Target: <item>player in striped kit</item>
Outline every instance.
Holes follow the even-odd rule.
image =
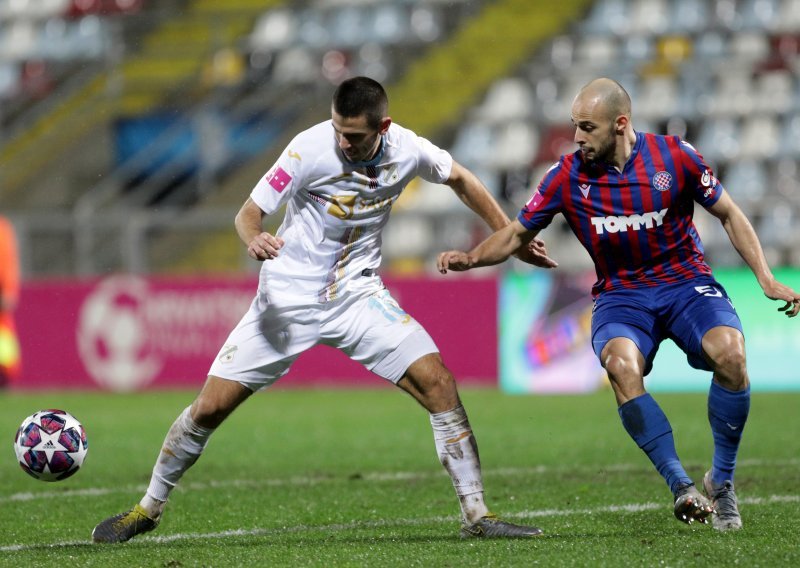
[[[263,262],[257,294],[248,312],[232,332],[212,364],[207,381],[192,405],[183,411],[168,432],[144,497],[131,509],[100,522],[91,534],[95,542],[119,543],[157,527],[169,495],[183,475],[199,457],[215,429],[253,392],[268,387],[285,375],[299,355],[320,342],[339,349],[377,375],[405,390],[429,412],[437,453],[450,476],[462,509],[461,537],[525,538],[540,535],[541,529],[501,521],[486,507],[476,442],[453,377],[443,363],[436,345],[424,329],[393,300],[376,272],[381,260],[381,234],[393,205],[406,185],[416,176],[448,186],[495,230],[511,222],[481,182],[443,150],[390,120],[384,87],[367,77],[357,77],[343,82],[333,95],[332,118],[298,134],[251,193],[236,217],[235,226],[251,257]],[[543,266],[553,266],[540,240],[518,252],[521,259]],[[284,221],[275,235],[263,231],[262,218],[277,211],[286,205]]]
[[[612,79],[600,78],[589,83],[577,94],[571,110],[578,150],[552,166],[514,222],[496,232],[470,252],[450,251],[439,254],[438,269],[443,273],[500,263],[544,229],[559,212],[593,259],[597,273],[592,324],[592,345],[611,381],[623,426],[665,479],[674,497],[674,516],[687,523],[706,522],[710,514],[714,528],[721,530],[742,528],[733,481],[738,448],[749,410],[750,398],[742,327],[733,305],[704,260],[703,247],[692,220],[695,201],[717,217],[768,298],[785,302],[779,309],[792,318],[800,312],[800,295],[774,278],[752,226],[692,145],[675,137],[635,132],[631,120],[631,101],[626,91]],[[669,420],[645,388],[643,378],[649,371],[661,340],[671,338],[685,351],[690,366],[714,372],[708,399],[708,415],[714,442],[712,465],[702,481],[706,497],[699,492],[679,461]]]

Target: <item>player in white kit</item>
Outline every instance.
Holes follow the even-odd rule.
[[[185,471],[197,460],[216,427],[247,397],[281,378],[300,354],[319,343],[335,346],[376,374],[411,394],[429,413],[437,452],[451,478],[461,505],[462,537],[529,537],[541,534],[541,529],[503,522],[489,511],[484,501],[477,445],[451,373],[447,370],[430,335],[394,301],[376,272],[381,260],[381,233],[391,209],[404,187],[415,177],[448,185],[496,231],[510,221],[478,179],[443,150],[390,120],[386,94],[379,83],[361,76],[342,82],[333,95],[332,118],[297,135],[266,175],[259,181],[237,215],[234,226],[252,258],[263,261],[257,294],[245,316],[231,333],[211,367],[207,381],[192,405],[184,410],[168,432],[144,497],[130,510],[100,522],[91,534],[96,542],[122,542],[157,526],[169,495]],[[517,256],[538,266],[555,266],[538,239]],[[262,231],[262,218],[287,205],[284,220],[276,235]]]

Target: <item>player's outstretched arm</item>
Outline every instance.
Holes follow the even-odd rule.
[[[720,220],[734,247],[755,275],[759,284],[767,297],[771,299],[786,302],[779,310],[784,312],[789,317],[795,317],[800,311],[800,294],[784,284],[776,280],[769,266],[756,233],[746,216],[738,206],[727,193],[723,193],[720,199],[708,210]]]
[[[474,173],[454,160],[449,178],[445,182],[468,207],[482,218],[494,232],[506,226],[510,221],[508,217],[485,186]]]
[[[262,220],[265,215],[261,208],[249,197],[237,214],[235,220],[235,226],[238,234],[247,247],[249,257],[261,261],[272,259],[278,256],[278,252],[284,243],[283,239],[263,231]]]
[[[440,253],[437,260],[437,268],[442,274],[446,274],[448,270],[457,271],[464,271],[474,268],[499,264],[507,259],[522,247],[527,245],[535,236],[534,232],[528,231],[517,219],[494,233],[468,253],[460,251],[448,251]]]
[[[457,162],[453,161],[451,173],[446,183],[468,207],[478,214],[495,232],[511,223],[505,213],[481,181],[468,169]],[[516,256],[526,263],[545,268],[554,268],[559,264],[548,256],[544,241],[532,237],[525,245],[515,252]]]

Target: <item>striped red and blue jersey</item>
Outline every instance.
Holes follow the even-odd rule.
[[[555,215],[560,212],[594,261],[597,278],[591,292],[595,297],[602,292],[622,288],[637,288],[681,281],[701,275],[711,275],[711,269],[705,261],[702,243],[693,222],[694,201],[707,208],[717,202],[724,189],[702,157],[691,145],[678,137],[636,132],[636,140],[630,156],[621,172],[609,164],[584,161],[580,151],[564,156],[548,170],[532,197],[518,215],[519,221],[530,230],[540,230],[549,225]]]

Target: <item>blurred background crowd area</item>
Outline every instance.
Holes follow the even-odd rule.
[[[342,79],[364,73],[387,86],[392,118],[445,148],[482,179],[513,218],[547,168],[563,153],[574,151],[569,109],[578,88],[599,74],[617,79],[632,94],[635,129],[680,135],[696,146],[750,217],[774,266],[800,266],[800,57],[800,0],[295,0],[0,0],[0,211],[12,220],[18,232],[24,276],[91,275],[120,271],[179,274],[254,270],[232,228],[234,213],[295,133],[329,117],[330,94]],[[447,188],[416,181],[404,193],[384,234],[384,272],[398,274],[432,273],[438,251],[472,246],[489,233]],[[568,270],[589,267],[589,259],[560,218],[543,233],[552,255]],[[696,217],[709,260],[718,267],[742,264],[718,223],[701,210]],[[511,262],[498,270],[523,268]]]

